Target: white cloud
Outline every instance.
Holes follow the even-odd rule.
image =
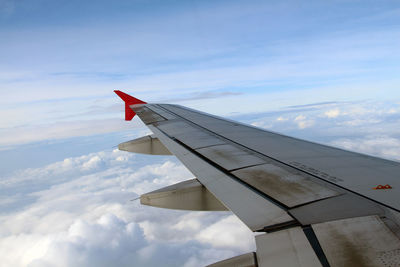
[[[275,120],[282,122],[286,121],[289,119],[281,116],[279,117]]]
[[[299,129],[304,129],[313,126],[315,122],[314,120],[307,119],[307,117],[303,115],[297,115],[299,116],[295,117],[294,121],[297,125]]]
[[[301,121],[306,119],[307,118],[303,115],[299,115],[293,120],[296,121]]]
[[[190,212],[167,210],[143,206],[129,200],[139,194],[191,178],[191,174],[173,159],[167,161],[167,157],[155,158],[154,163],[142,166],[141,158],[133,154],[115,150],[95,153],[67,159],[39,168],[22,170],[2,179],[2,188],[9,194],[4,196],[18,204],[19,198],[12,193],[23,188],[24,196],[32,200],[28,204],[24,202],[12,211],[0,213],[0,266],[140,266],[197,266],[206,264],[252,250],[255,245],[251,243],[252,233],[228,212]],[[216,243],[212,242],[211,235],[217,231]],[[2,202],[3,208],[11,202]]]
[[[324,113],[325,116],[329,118],[335,118],[339,116],[340,114],[340,110],[338,109],[331,109],[333,110],[329,110]]]
[[[299,128],[302,129],[303,129],[313,126],[315,122],[313,120],[309,120],[305,121],[305,120],[303,121],[298,121],[297,123]]]
[[[340,147],[345,149],[359,152],[381,157],[392,159],[396,159],[400,162],[400,140],[389,136],[382,135],[380,136],[368,136],[363,138],[359,138],[351,139],[345,138],[333,141],[332,145]]]
[[[240,246],[243,250],[247,249],[252,246],[255,251],[255,246],[254,242],[253,233],[249,229],[244,227],[243,223],[235,216],[231,215],[200,231],[197,235],[197,240],[209,243],[213,246],[218,247],[223,247],[223,248]],[[239,244],[235,243],[237,240],[241,240]]]
[[[273,124],[269,121],[255,121],[257,122],[252,122],[251,125],[257,127],[265,128],[266,129],[270,129],[268,128],[272,127]]]

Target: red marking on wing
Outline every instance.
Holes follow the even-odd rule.
[[[375,190],[387,189],[391,189],[393,188],[389,185],[388,184],[384,185],[379,185],[373,188]]]
[[[114,91],[125,103],[125,120],[128,121],[132,120],[132,119],[136,114],[130,107],[130,105],[139,104],[147,104],[147,103],[141,100],[131,96],[123,92],[118,90],[114,90]]]

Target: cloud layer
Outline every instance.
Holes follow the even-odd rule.
[[[163,157],[148,165],[144,164],[135,155],[115,150],[101,152],[63,160],[40,168],[22,170],[2,180],[2,191],[0,223],[0,266],[173,266],[200,266],[255,249],[252,233],[234,216],[227,212],[189,212],[166,210],[142,206],[137,202],[130,200],[143,193],[187,179],[192,178],[191,174],[174,160]],[[14,207],[7,212],[9,206]]]
[[[201,266],[255,249],[253,235],[235,216],[228,212],[189,212],[166,210],[142,206],[136,201],[130,201],[139,195],[193,177],[174,157],[152,157],[111,150],[106,151],[68,158],[42,167],[19,170],[2,178],[0,185],[0,250],[1,266],[107,266],[116,264],[120,266]],[[268,113],[237,115],[239,119],[267,129],[364,153],[400,161],[400,132],[398,126],[400,119],[400,104],[395,102],[364,101],[360,102],[330,102],[288,107]]]

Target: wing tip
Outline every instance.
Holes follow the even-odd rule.
[[[114,90],[114,91],[127,105],[140,104],[147,104],[147,103],[130,95],[123,92],[119,90]]]
[[[136,114],[130,107],[130,105],[141,104],[147,104],[147,103],[141,100],[131,96],[119,90],[114,90],[114,91],[125,103],[125,120],[128,121],[132,120],[132,119]]]

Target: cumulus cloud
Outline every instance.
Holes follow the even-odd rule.
[[[143,206],[136,201],[129,201],[140,194],[191,178],[192,174],[172,157],[157,157],[151,162],[144,163],[142,157],[129,153],[114,150],[100,152],[67,159],[39,168],[25,169],[2,179],[2,196],[10,201],[1,201],[0,228],[0,266],[200,266],[242,253],[253,250],[254,244],[252,233],[235,217],[228,212],[191,212],[167,210]],[[19,195],[14,193],[20,190],[24,192]],[[11,204],[12,210],[7,209]]]
[[[274,125],[269,121],[255,121],[257,122],[252,122],[251,125],[257,127],[259,127],[267,129],[271,128]]]
[[[303,115],[297,115],[299,116],[295,117],[294,121],[297,125],[299,129],[304,129],[313,126],[315,122],[314,121],[314,120],[307,119],[307,117]]]
[[[111,213],[103,215],[93,222],[81,219],[76,219],[65,229],[51,233],[27,233],[9,236],[1,238],[0,242],[1,250],[5,253],[2,257],[2,266],[109,266],[113,265],[117,262],[127,265],[131,262],[140,262],[140,254],[136,252],[146,243],[139,227],[133,222],[127,223]],[[137,255],[131,255],[135,250]],[[47,220],[48,223],[52,222]]]
[[[335,118],[339,116],[340,114],[340,110],[338,109],[331,109],[333,110],[329,110],[324,113],[325,116],[329,118]]]
[[[289,120],[286,118],[281,116],[276,119],[276,120],[281,122]]]
[[[252,232],[247,228],[243,227],[242,223],[233,215],[231,215],[211,225],[200,231],[197,235],[197,239],[208,243],[213,246],[218,247],[226,248],[231,247],[235,248],[238,246],[245,250],[246,250],[250,247],[254,246],[254,241],[252,236]],[[234,244],[237,240],[241,240],[238,244]]]

